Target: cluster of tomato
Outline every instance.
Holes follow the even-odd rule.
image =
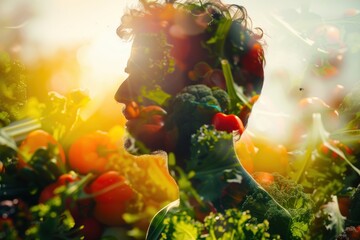
[[[42,189],[38,196],[38,204],[45,204],[54,197],[60,194],[59,189],[70,188],[85,178],[89,179],[81,186],[80,195],[77,191],[77,197],[67,196],[65,204],[78,227],[83,226],[81,230],[87,239],[99,239],[107,227],[127,227],[131,224],[145,232],[153,215],[165,204],[176,199],[178,194],[177,185],[168,172],[165,156],[156,155],[134,156],[127,152],[122,145],[122,141],[113,137],[110,132],[97,131],[85,134],[76,139],[66,151],[60,143],[50,134],[43,130],[35,130],[27,135],[25,140],[20,143],[18,150],[18,168],[31,168],[30,159],[40,149],[54,148],[56,163],[62,173],[56,179]],[[138,215],[134,221],[129,223],[124,218],[124,214]]]

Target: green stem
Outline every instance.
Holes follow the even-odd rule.
[[[239,104],[243,103],[249,107],[251,110],[251,105],[245,96],[242,95],[237,92],[234,85],[234,81],[231,70],[228,60],[222,58],[221,62],[222,68],[226,83],[227,91],[229,95],[230,101],[231,110],[236,112],[239,111]]]

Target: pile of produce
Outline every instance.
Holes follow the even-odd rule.
[[[28,101],[15,97],[15,93],[22,95],[24,76],[20,67],[5,54],[1,55],[0,76],[13,83],[2,86],[0,98],[10,104],[0,105],[0,119],[3,127],[0,131],[0,239],[176,239],[224,239],[360,239],[360,86],[356,86],[334,104],[313,96],[294,97],[290,99],[294,112],[299,113],[286,141],[280,142],[247,129],[256,111],[269,99],[261,97],[264,78],[264,52],[261,41],[262,33],[256,34],[247,25],[248,17],[244,8],[236,5],[226,6],[217,2],[161,3],[141,1],[142,9],[133,9],[123,16],[117,35],[123,38],[135,36],[133,48],[127,69],[129,76],[116,93],[116,100],[124,104],[124,121],[106,130],[82,131],[80,112],[91,100],[83,91],[75,90],[65,95],[50,91],[47,101]],[[31,115],[32,130],[23,130],[28,121],[18,121]],[[27,133],[19,137],[18,129]]]

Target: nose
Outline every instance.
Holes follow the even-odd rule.
[[[130,85],[129,82],[130,82],[129,79],[127,79],[122,82],[116,92],[114,97],[117,102],[127,104],[130,100],[131,102],[132,98],[131,96],[135,94],[131,94],[131,93],[133,90]]]

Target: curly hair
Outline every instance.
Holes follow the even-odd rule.
[[[164,4],[159,1],[138,0],[142,4],[136,9],[128,9],[128,12],[123,15],[121,19],[121,23],[117,30],[119,37],[123,39],[128,39],[134,35],[145,31],[156,30],[154,29],[147,29],[143,26],[149,24],[144,20],[151,20],[156,21],[160,30],[167,27],[171,21],[172,14],[176,13],[176,8],[187,11],[195,16],[199,16],[202,14],[207,13],[211,20],[217,20],[221,18],[230,18],[234,21],[241,23],[242,26],[252,32],[253,37],[257,39],[261,39],[263,35],[262,29],[258,28],[251,30],[252,26],[252,22],[244,6],[233,4],[226,5],[219,0],[207,0],[203,2],[200,0],[166,0]],[[210,26],[214,21],[209,21]]]
[[[152,35],[161,33],[165,35],[169,44],[175,47],[172,55],[176,59],[181,59],[177,64],[183,71],[187,71],[196,64],[199,59],[206,62],[213,66],[219,63],[219,58],[224,58],[228,59],[232,67],[235,82],[246,89],[245,92],[260,91],[262,87],[264,75],[263,69],[265,62],[262,39],[263,35],[262,29],[252,27],[252,22],[246,11],[245,7],[234,4],[225,4],[218,0],[172,0],[160,1],[140,0],[140,6],[135,9],[130,9],[122,16],[120,25],[117,30],[119,37],[123,39],[128,40],[140,35]],[[180,47],[177,48],[180,39],[186,39],[195,45],[190,51],[192,53],[185,56]],[[194,57],[195,54],[204,56],[202,58],[198,56]],[[201,45],[197,44],[201,41]]]

